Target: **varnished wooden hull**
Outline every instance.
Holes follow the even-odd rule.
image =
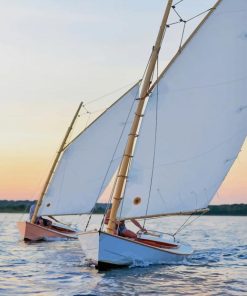
[[[44,240],[48,239],[65,238],[73,239],[77,239],[77,236],[75,231],[71,231],[64,228],[46,227],[30,223],[31,222],[18,222],[17,224],[18,230],[19,228],[20,235],[23,240],[36,241]]]

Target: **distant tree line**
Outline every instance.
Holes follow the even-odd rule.
[[[228,215],[239,216],[247,216],[247,204],[234,204],[230,205],[210,205],[208,209],[211,210],[204,215],[220,215],[224,216]],[[30,206],[32,205],[34,201],[26,200],[17,201],[9,200],[0,200],[0,213],[28,213],[29,211]],[[107,207],[107,204],[101,203],[97,203],[93,209],[93,213],[97,214],[101,214],[105,212]]]
[[[25,213],[29,212],[29,209],[31,205],[32,205],[34,201],[26,200],[15,201],[9,200],[0,200],[0,212],[3,213]]]
[[[28,213],[31,206],[35,201],[25,200],[16,201],[12,200],[0,200],[0,213]],[[93,213],[98,214],[104,213],[107,207],[107,204],[101,203],[97,203],[94,208],[93,211]]]
[[[209,212],[208,212],[204,215],[225,215],[242,216],[246,216],[247,214],[247,204],[233,204],[231,205],[210,205],[209,208]]]

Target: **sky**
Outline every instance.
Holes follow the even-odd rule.
[[[43,184],[60,143],[79,103],[83,101],[92,115],[82,114],[72,137],[106,107],[115,100],[129,87],[142,77],[155,39],[166,2],[162,0],[52,0],[0,0],[0,132],[1,136],[0,155],[0,199],[36,199]],[[247,142],[234,165],[214,199],[213,203],[247,203]],[[179,39],[172,28],[168,33],[160,55],[160,70],[166,65],[178,47]],[[216,0],[184,0],[180,7],[182,15],[190,17],[212,6]],[[187,37],[200,18],[188,24],[185,36]],[[172,15],[170,21],[176,18]]]

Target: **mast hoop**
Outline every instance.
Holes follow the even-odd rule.
[[[139,135],[139,134],[130,133],[129,136],[133,136],[137,138]]]
[[[122,200],[124,198],[121,197],[117,198],[119,197],[114,197],[115,200]],[[109,219],[110,221],[114,221],[115,220]]]
[[[129,177],[126,175],[118,175],[119,178],[123,178],[127,179]]]
[[[133,155],[125,154],[123,155],[126,156],[130,158],[131,158],[135,157]]]
[[[139,114],[135,113],[135,115],[141,118],[142,117],[144,117],[144,114]],[[145,97],[145,99],[146,99],[146,98]]]

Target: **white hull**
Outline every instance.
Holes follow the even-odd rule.
[[[104,269],[108,267],[133,266],[143,266],[151,264],[175,264],[181,262],[189,255],[193,252],[192,248],[188,245],[179,243],[177,247],[168,249],[155,247],[136,241],[126,238],[113,235],[103,232],[88,232],[86,233],[79,233],[79,238],[81,246],[86,256],[87,260],[97,265],[99,269]]]

